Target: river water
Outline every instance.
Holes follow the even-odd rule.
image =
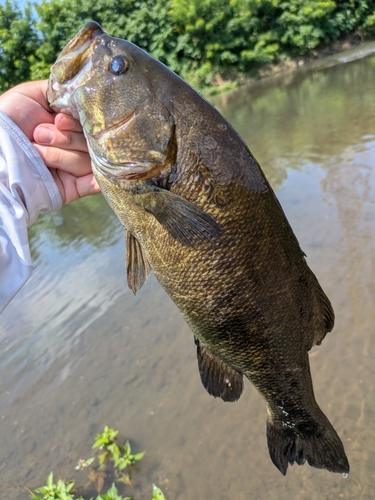
[[[0,498],[6,500],[29,498],[23,484],[31,489],[42,485],[50,471],[54,471],[55,478],[75,478],[80,486],[86,482],[86,472],[73,470],[79,458],[89,458],[95,435],[107,425],[117,428],[122,439],[129,438],[135,452],[147,450],[126,493],[138,500],[151,498],[151,483],[161,486],[168,500],[275,499],[290,500],[374,498],[375,482],[375,58],[375,44],[369,44],[288,73],[272,77],[215,98],[214,103],[244,138],[272,184],[313,269],[334,306],[337,324],[320,347],[311,350],[311,368],[317,400],[342,439],[352,468],[348,478],[304,465],[290,467],[284,478],[269,460],[265,432],[266,405],[248,381],[243,395],[234,405],[210,397],[200,383],[192,334],[174,305],[153,276],[135,297],[127,288],[124,267],[124,246],[121,226],[99,194],[42,217],[29,231],[36,270],[29,281],[0,317]]]

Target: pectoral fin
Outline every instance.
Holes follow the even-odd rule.
[[[227,402],[233,402],[239,399],[243,390],[243,375],[239,372],[231,367],[218,357],[213,354],[211,350],[195,338],[195,342],[197,346],[197,351],[198,365],[202,383],[209,394],[222,399]]]
[[[140,244],[136,238],[127,230],[125,228],[126,252],[126,260],[127,280],[129,288],[133,291],[134,295],[141,288],[149,276],[151,268]]]
[[[185,245],[193,246],[196,241],[212,241],[221,235],[221,228],[211,215],[208,214],[189,201],[178,195],[169,191],[155,187],[146,194],[138,195],[144,209],[155,217],[161,225],[165,227],[172,237],[176,239]]]

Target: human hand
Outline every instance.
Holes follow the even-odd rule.
[[[100,192],[99,186],[92,172],[90,159],[85,138],[82,132],[82,128],[77,120],[67,115],[60,113],[55,116],[54,124],[44,123],[36,127],[34,131],[34,146],[37,150],[45,163],[49,168],[52,175],[58,187],[64,203],[68,203],[82,197]]]
[[[87,144],[78,121],[66,115],[54,113],[49,107],[46,98],[47,80],[42,81],[28,82],[17,86],[0,96],[0,110],[13,120],[16,124],[32,142],[53,176],[62,197],[64,203],[68,203],[78,198],[99,192],[100,189],[92,173],[90,157],[87,152]]]

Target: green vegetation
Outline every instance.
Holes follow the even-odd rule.
[[[133,466],[144,457],[144,452],[132,455],[129,440],[123,445],[116,443],[118,432],[111,428],[105,426],[103,432],[97,435],[96,440],[92,448],[103,452],[96,457],[93,457],[86,460],[79,460],[75,470],[89,469],[89,477],[92,482],[102,485],[109,464],[113,466],[114,482],[105,494],[100,491],[101,487],[98,488],[100,493],[95,500],[134,500],[131,498],[120,495],[115,483],[120,483],[131,484],[130,476],[125,471],[126,468]],[[53,481],[53,473],[51,472],[46,481],[46,485],[38,488],[33,492],[29,490],[31,500],[85,500],[82,496],[76,496],[74,481],[64,481],[60,479],[55,484]],[[157,486],[153,485],[153,493],[152,500],[165,500],[163,493]],[[96,460],[98,457],[99,467],[95,468],[92,466]]]
[[[321,48],[346,35],[357,34],[361,39],[375,35],[375,0],[149,0],[42,0],[41,4],[21,10],[11,0],[7,0],[0,9],[0,92],[19,82],[48,76],[49,68],[62,48],[87,20],[92,19],[100,23],[111,35],[126,38],[149,52],[193,84],[201,88],[244,73],[254,73],[264,64],[279,62],[288,58],[309,55],[315,50]]]
[[[126,482],[127,476],[125,480],[122,471],[127,467],[135,464],[135,463],[143,458],[144,452],[133,455],[131,453],[131,449],[129,441],[126,442],[124,446],[117,444],[116,440],[118,432],[106,426],[102,434],[97,435],[96,440],[93,446],[93,449],[98,449],[105,450],[98,456],[101,469],[105,468],[105,464],[107,460],[112,460],[114,463],[114,467],[122,474],[121,479],[122,481]],[[91,459],[89,465],[92,464]]]
[[[0,92],[21,82],[29,80],[31,77],[32,67],[35,62],[35,53],[38,43],[38,39],[31,13],[31,9],[27,8],[22,12],[8,0],[4,5],[0,5]]]

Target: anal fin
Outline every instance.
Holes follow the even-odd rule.
[[[136,238],[127,230],[125,228],[126,252],[126,259],[127,281],[129,288],[133,291],[134,295],[143,285],[149,276],[151,268],[140,244]]]
[[[312,284],[314,288],[316,299],[319,305],[318,309],[319,311],[319,318],[320,328],[316,330],[315,336],[313,341],[313,345],[320,345],[327,334],[333,329],[335,316],[332,306],[328,298],[322,289],[316,277],[312,273]]]
[[[198,365],[202,383],[209,394],[215,397],[219,397],[226,402],[233,402],[239,399],[243,390],[243,375],[214,354],[211,350],[195,338],[195,342],[197,346],[197,353]]]

